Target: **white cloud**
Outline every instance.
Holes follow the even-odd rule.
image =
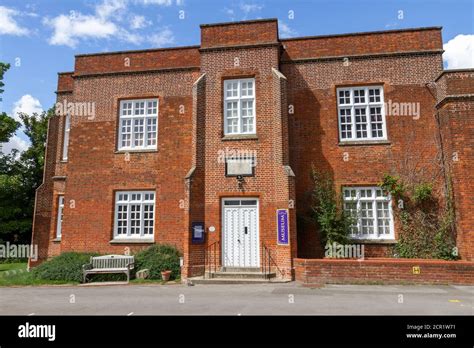
[[[263,5],[253,4],[248,4],[242,3],[240,4],[240,8],[245,14],[249,14],[251,12],[255,12],[259,11],[263,9]]]
[[[130,28],[134,30],[141,29],[146,27],[152,24],[152,22],[148,20],[143,16],[139,15],[133,15],[130,20]]]
[[[279,19],[278,23],[279,29],[279,33],[282,38],[294,37],[294,36],[298,35],[297,31],[293,30],[295,29],[290,28],[290,26],[283,21]]]
[[[446,64],[448,69],[474,68],[474,34],[465,35],[463,34],[459,34],[454,38],[449,41],[442,46],[445,51],[443,54],[443,59]]]
[[[110,37],[118,32],[118,28],[114,23],[98,17],[77,13],[72,16],[60,15],[51,19],[47,18],[42,22],[54,30],[53,35],[49,38],[49,43],[53,45],[64,45],[75,48],[80,39],[87,39],[89,38],[102,39]]]
[[[155,5],[166,6],[170,6],[175,2],[172,0],[138,0],[138,2],[143,4],[146,5]],[[176,0],[177,5],[181,5],[183,1],[181,0]]]
[[[1,152],[5,154],[9,154],[14,149],[16,149],[22,152],[24,151],[29,147],[30,143],[24,140],[17,135],[15,133],[10,139],[8,143],[5,143],[1,144]]]
[[[25,113],[31,115],[34,113],[40,114],[43,110],[42,106],[39,100],[28,94],[22,96],[19,100],[14,103],[12,114],[14,119],[18,121],[22,121],[19,116],[19,113]]]
[[[19,11],[9,8],[0,5],[0,35],[4,34],[21,36],[22,35],[29,35],[29,30],[25,28],[19,26],[14,17],[20,16],[21,14]]]
[[[156,46],[160,46],[174,42],[174,37],[172,32],[168,29],[147,36],[134,33],[129,31],[122,25],[124,14],[126,12],[129,0],[104,0],[95,7],[93,14],[84,14],[72,11],[69,15],[63,14],[57,16],[53,18],[44,18],[43,23],[53,29],[52,35],[49,39],[50,45],[64,45],[75,48],[80,41],[91,39],[116,39],[134,44],[139,44],[145,42],[150,42]],[[137,15],[132,15],[128,25],[133,30],[141,29],[153,23],[143,16]],[[140,4],[154,4],[167,5],[172,0],[140,0]]]
[[[170,44],[174,42],[174,37],[173,33],[170,29],[166,28],[161,31],[153,34],[147,37],[147,41],[151,43],[153,46],[157,47],[161,47],[165,45]]]
[[[103,19],[107,19],[112,15],[116,16],[121,12],[127,8],[127,1],[125,0],[104,0],[103,2],[97,5],[95,11],[97,15],[98,16]]]

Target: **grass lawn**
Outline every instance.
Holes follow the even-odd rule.
[[[32,276],[32,273],[27,271],[27,263],[4,263],[0,265],[0,286],[23,286],[36,285],[67,284],[72,282],[56,281],[37,279]],[[71,283],[76,284],[78,283]]]
[[[30,286],[64,284],[76,285],[80,283],[77,282],[65,281],[57,281],[37,279],[32,276],[32,273],[27,271],[27,263],[4,263],[0,265],[0,286]],[[179,284],[180,280],[165,282],[161,280],[141,279],[132,279],[129,283],[138,285],[141,284]]]

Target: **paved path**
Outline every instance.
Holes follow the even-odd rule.
[[[175,315],[189,314],[210,315],[255,315],[259,314],[348,315],[370,314],[391,315],[474,315],[474,286],[379,286],[331,285],[318,289],[304,288],[295,283],[285,284],[235,285],[126,285],[77,287],[36,287],[0,288],[0,315],[63,315],[67,314],[82,315]]]

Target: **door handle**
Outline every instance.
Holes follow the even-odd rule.
[[[248,234],[248,227],[244,227],[244,233],[247,234]]]
[[[238,243],[241,243],[240,239],[237,239]]]

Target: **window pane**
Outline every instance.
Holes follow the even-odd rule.
[[[123,102],[122,105],[122,110],[121,115],[123,116],[127,116],[132,115],[132,103],[130,102]]]
[[[369,102],[372,103],[377,102],[381,102],[380,89],[376,88],[378,89],[369,89]]]
[[[131,119],[123,119],[121,122],[121,132],[122,136],[121,141],[121,147],[130,147],[131,145]]]
[[[340,118],[341,132],[341,138],[344,139],[352,138],[352,125],[351,112],[351,108],[341,108],[339,111]]]
[[[145,102],[141,101],[142,102],[135,102],[135,110],[134,114],[137,115],[144,115],[145,113]]]
[[[339,104],[350,104],[350,90],[340,90],[339,93]]]
[[[151,146],[156,145],[157,131],[157,119],[155,118],[148,118],[147,121],[147,146]]]
[[[365,90],[363,89],[354,89],[354,103],[357,104],[364,103],[366,102],[365,97]]]
[[[383,137],[383,122],[382,118],[381,107],[370,107],[370,119],[372,131],[372,137],[376,138],[381,137]]]
[[[134,146],[137,147],[142,147],[144,144],[144,119],[135,119],[134,122]]]
[[[356,137],[359,138],[367,138],[367,122],[366,109],[365,107],[363,108],[355,108],[355,115],[356,133]]]
[[[131,235],[135,235],[140,234],[141,220],[141,205],[139,204],[133,204],[131,205],[130,206],[130,233]]]

